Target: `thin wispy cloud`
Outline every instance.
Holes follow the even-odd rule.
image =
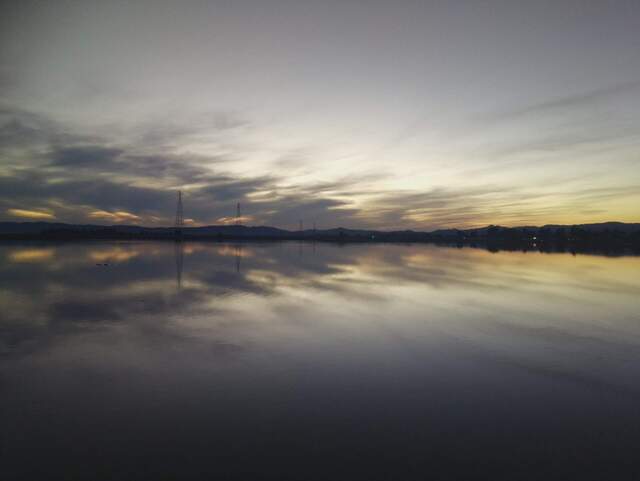
[[[589,108],[616,97],[622,97],[624,101],[628,95],[633,95],[640,94],[640,80],[635,80],[618,84],[603,86],[595,89],[555,98],[498,113],[489,114],[478,118],[478,123],[495,122],[502,122],[514,120],[529,116],[543,115],[564,113]]]

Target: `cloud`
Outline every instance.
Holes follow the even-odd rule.
[[[52,168],[57,172],[68,172],[70,168],[87,175],[96,175],[134,179],[146,179],[153,178],[156,182],[160,181],[171,184],[191,184],[201,182],[232,180],[223,178],[214,174],[209,166],[217,160],[194,155],[181,155],[168,153],[143,155],[135,153],[135,146],[127,148],[118,148],[95,144],[93,145],[67,146],[56,146],[49,154],[51,159],[47,166]]]
[[[132,222],[139,221],[142,219],[140,216],[124,211],[109,212],[105,211],[94,211],[88,214],[89,219],[93,219],[106,220],[116,222],[123,222],[127,221]]]
[[[205,197],[212,200],[221,201],[237,199],[241,199],[253,192],[267,188],[275,182],[275,178],[266,177],[262,177],[246,179],[237,179],[227,176],[216,177],[212,175],[206,179],[208,185],[195,191],[193,196]]]
[[[15,118],[10,118],[0,126],[0,146],[5,148],[9,147],[24,146],[32,145],[36,141],[42,140],[38,129],[28,125],[21,121]]]
[[[68,128],[47,116],[22,109],[9,105],[0,104],[0,149],[14,148],[39,149],[59,145],[72,145],[80,143],[88,143],[101,140],[98,136],[75,132],[70,132]]]
[[[48,203],[55,207],[65,221],[86,223],[87,219],[109,222],[125,221],[156,224],[171,224],[174,215],[176,202],[176,187],[153,186],[161,180],[154,177],[155,170],[150,169],[145,177],[88,176],[79,169],[64,170],[64,177],[53,181],[43,169],[21,169],[11,175],[0,176],[0,204],[20,202],[26,205]],[[331,226],[343,222],[348,224],[348,202],[324,197],[320,194],[290,187],[284,189],[279,187],[277,177],[264,177],[239,179],[227,174],[215,174],[211,171],[205,176],[201,176],[198,169],[198,180],[203,186],[190,187],[183,191],[184,195],[185,214],[199,224],[215,223],[219,218],[234,217],[237,202],[241,202],[245,221],[253,220],[261,224],[289,226],[297,223],[299,219],[306,219],[310,223],[314,218],[320,225]],[[255,192],[272,192],[259,200],[248,196]],[[178,186],[176,178],[169,183]],[[137,217],[124,216],[122,211]],[[342,207],[340,213],[333,210]],[[149,186],[136,185],[143,182]]]
[[[31,220],[50,220],[55,219],[55,215],[53,213],[33,210],[11,208],[7,209],[7,213],[12,216],[17,217],[23,218]]]
[[[251,123],[232,112],[214,112],[214,113],[184,116],[179,116],[169,121],[165,118],[146,122],[138,126],[135,130],[135,135],[138,142],[146,146],[152,146],[156,148],[172,146],[188,140],[197,140],[217,134],[226,134],[242,128],[248,127]]]
[[[239,217],[222,217],[216,220],[216,223],[221,224],[227,225],[231,225],[237,223],[242,224],[246,224],[252,222],[254,219],[250,216],[241,216]]]
[[[606,86],[575,94],[560,97],[547,101],[541,102],[484,117],[484,121],[506,121],[530,115],[547,113],[579,109],[596,104],[601,101],[607,100],[619,95],[640,91],[640,79],[628,82]]]
[[[115,158],[122,153],[122,150],[100,146],[81,146],[79,147],[67,147],[59,149],[53,152],[51,164],[56,166],[69,167],[78,167],[91,166],[102,170],[113,169],[116,165],[114,162]]]
[[[66,222],[129,223],[156,225],[172,225],[175,213],[177,190],[183,190],[185,215],[196,225],[235,222],[236,202],[242,204],[242,222],[296,229],[301,219],[308,228],[315,222],[318,228],[344,227],[397,229],[412,228],[468,227],[486,223],[519,224],[523,222],[559,222],[574,213],[586,218],[595,211],[589,202],[628,200],[640,196],[633,179],[624,186],[602,186],[603,192],[580,193],[575,185],[565,192],[556,175],[542,186],[526,190],[515,185],[502,183],[480,184],[480,175],[465,175],[465,179],[477,177],[478,181],[459,188],[430,187],[423,190],[402,190],[391,188],[397,179],[389,174],[373,171],[323,178],[314,173],[298,176],[286,162],[279,168],[262,175],[229,170],[239,153],[217,149],[213,155],[193,154],[187,150],[141,143],[140,134],[153,126],[147,123],[131,136],[118,136],[111,127],[97,130],[88,135],[55,122],[44,116],[6,107],[0,110],[2,142],[12,146],[0,162],[0,211],[11,217],[46,220],[54,217]],[[204,132],[201,125],[181,127],[177,121],[173,121],[175,141]],[[235,132],[243,123],[218,121],[218,133]],[[314,150],[297,151],[286,148],[312,166]],[[502,170],[485,162],[486,176]],[[607,206],[598,205],[599,216],[605,220]]]

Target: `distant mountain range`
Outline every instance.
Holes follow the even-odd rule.
[[[459,232],[469,234],[474,232],[480,235],[486,235],[488,231],[491,227],[496,227],[500,229],[508,229],[522,232],[529,231],[527,232],[537,231],[545,229],[551,232],[555,232],[562,229],[567,230],[574,228],[594,233],[599,233],[607,231],[614,232],[632,233],[640,231],[640,223],[606,222],[601,223],[595,223],[571,225],[548,224],[541,227],[537,226],[509,227],[489,226],[480,228],[461,230],[456,229],[438,230],[431,232],[432,235],[457,236]]]
[[[259,239],[291,239],[310,238],[322,240],[374,240],[443,241],[451,240],[464,241],[497,238],[527,239],[536,240],[540,237],[563,236],[569,239],[607,234],[612,235],[634,236],[640,233],[640,223],[611,222],[573,225],[555,225],[512,227],[490,226],[472,229],[442,229],[429,232],[412,230],[392,231],[341,228],[295,231],[291,231],[268,226],[218,225],[195,227],[183,227],[178,231],[172,227],[148,227],[132,225],[95,225],[37,222],[0,222],[0,238],[28,237],[33,238],[121,238],[174,238],[178,235],[187,238],[236,238]]]

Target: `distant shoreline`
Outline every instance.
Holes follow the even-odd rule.
[[[620,229],[607,228],[602,224],[593,224],[588,228],[577,226],[567,226],[508,228],[495,226],[479,229],[438,231],[434,232],[396,231],[391,232],[338,229],[294,232],[266,227],[226,226],[211,226],[203,228],[186,228],[181,230],[169,228],[146,228],[134,226],[99,226],[49,225],[45,223],[13,223],[10,227],[25,227],[32,232],[0,232],[0,242],[7,243],[23,241],[51,242],[106,241],[172,241],[237,243],[252,242],[266,243],[291,241],[342,244],[429,244],[454,247],[475,247],[495,251],[523,251],[593,253],[609,255],[640,254],[640,224],[611,224],[624,227]],[[0,229],[7,227],[7,223],[0,223]]]

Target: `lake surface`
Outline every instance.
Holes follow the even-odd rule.
[[[640,258],[488,251],[419,245],[345,245],[298,243],[243,244],[146,242],[0,245],[0,480],[119,479],[235,479],[358,480],[575,479],[640,480]]]

